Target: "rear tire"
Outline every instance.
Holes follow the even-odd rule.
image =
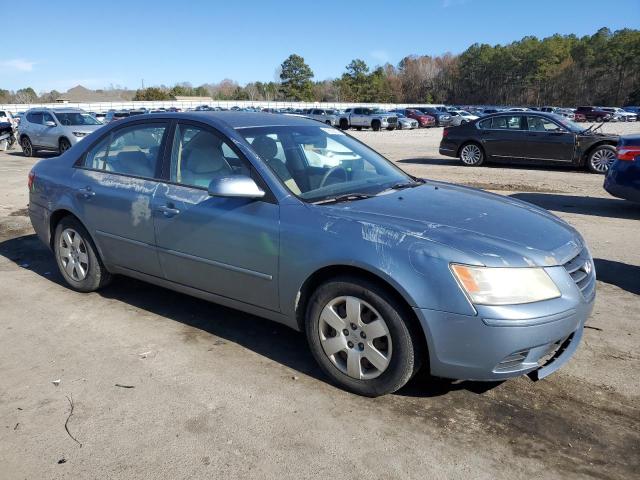
[[[600,174],[606,174],[611,165],[616,158],[616,148],[610,145],[600,145],[590,152],[587,159],[587,167],[590,172]]]
[[[21,139],[20,144],[22,148],[24,156],[28,157],[32,157],[34,153],[33,145],[32,144],[29,138],[30,137],[25,136]]]
[[[106,286],[111,280],[112,276],[106,269],[89,234],[80,222],[72,216],[67,216],[60,220],[56,227],[54,235],[54,252],[57,264],[61,274],[68,285],[73,289],[80,292],[91,292]]]
[[[340,119],[339,123],[340,129],[344,130],[348,130],[349,128],[349,124],[348,120],[343,118],[344,119]]]
[[[464,166],[479,166],[483,164],[485,160],[485,154],[483,148],[478,144],[473,142],[469,142],[461,147],[459,154],[459,158]]]
[[[374,397],[394,392],[406,384],[419,369],[423,354],[422,344],[419,335],[412,326],[405,308],[381,286],[367,280],[350,276],[342,276],[330,280],[323,284],[313,293],[307,309],[305,330],[312,353],[322,369],[337,386],[360,395]]]

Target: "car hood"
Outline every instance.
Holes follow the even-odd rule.
[[[585,245],[581,237],[574,228],[548,211],[515,199],[470,188],[439,182],[428,182],[421,186],[382,194],[372,198],[322,206],[328,214],[359,222],[368,228],[372,225],[382,227],[387,232],[391,231],[444,245],[461,253],[460,258],[473,259],[473,263],[499,267],[555,266],[564,264],[579,253]]]
[[[91,133],[97,130],[105,125],[106,124],[101,124],[97,125],[65,125],[64,128],[74,131],[79,132],[87,133]]]

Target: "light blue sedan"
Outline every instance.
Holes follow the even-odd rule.
[[[61,156],[40,161],[29,174],[30,216],[37,235],[52,248],[63,279],[75,290],[89,292],[106,286],[114,274],[125,275],[268,318],[305,332],[313,355],[329,378],[343,388],[369,397],[399,390],[422,366],[435,376],[493,381],[524,374],[541,379],[567,362],[577,348],[595,298],[595,274],[592,258],[578,231],[548,212],[520,201],[464,187],[411,177],[368,147],[339,130],[302,117],[236,112],[154,113],[122,120],[96,131]]]

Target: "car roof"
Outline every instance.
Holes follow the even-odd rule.
[[[44,107],[35,107],[28,110],[27,112],[32,111],[44,111],[56,113],[87,113],[85,110],[77,108],[69,107],[54,108]]]

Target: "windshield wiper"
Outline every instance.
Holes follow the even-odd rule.
[[[348,193],[350,194],[345,194],[327,198],[313,202],[311,203],[317,204],[336,203],[340,202],[357,200],[371,198],[375,196],[370,194],[360,193]]]
[[[424,180],[419,181],[415,180],[416,181],[409,182],[397,183],[389,187],[388,188],[388,189],[399,190],[409,188],[413,188],[421,185],[424,184]]]

